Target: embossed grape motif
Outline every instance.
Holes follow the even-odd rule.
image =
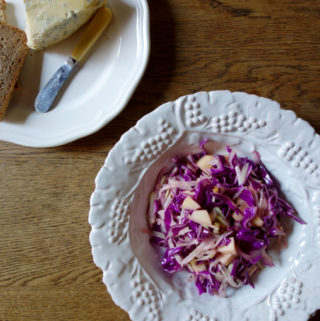
[[[123,238],[124,238],[128,231],[129,216],[128,209],[128,202],[119,198],[115,198],[111,206],[111,210],[109,213],[109,228],[107,232],[108,239],[110,243],[117,243],[121,242]]]
[[[207,121],[207,117],[203,115],[202,116],[200,105],[196,100],[197,99],[193,96],[189,96],[187,101],[184,107],[185,108],[185,112],[186,124],[188,127],[193,127],[198,126],[205,123]]]
[[[159,307],[160,303],[160,299],[156,290],[154,286],[149,283],[136,280],[132,280],[131,285],[133,289],[131,297],[130,297],[132,301],[136,303],[139,307],[144,309],[146,317],[145,320],[148,321],[161,321]]]
[[[270,304],[271,302],[270,316],[269,321],[277,321],[279,317],[284,315],[287,310],[294,308],[305,309],[305,306],[301,304],[300,296],[302,292],[303,283],[295,278],[296,277],[292,277],[286,279],[282,281],[280,286],[276,293],[272,298]]]
[[[226,114],[222,114],[218,116],[213,117],[211,121],[212,131],[215,133],[225,133],[237,131],[246,132],[252,129],[258,129],[266,126],[266,122],[263,120],[258,120],[254,117],[246,118],[243,114],[234,110]]]
[[[308,174],[312,174],[316,176],[319,176],[319,172],[315,170],[319,169],[318,168],[318,165],[312,161],[313,160],[309,157],[307,152],[293,142],[289,141],[290,142],[287,142],[281,147],[279,151],[279,155],[289,162],[292,162],[295,167],[299,168],[299,167],[303,168],[306,172]]]
[[[185,320],[186,321],[217,321],[217,319],[215,318],[211,318],[202,314],[196,310],[194,309],[193,308],[187,316]]]
[[[185,122],[187,127],[191,128],[203,125],[209,120],[211,121],[209,127],[213,133],[226,133],[239,131],[240,132],[247,132],[253,129],[258,129],[266,126],[266,120],[259,120],[253,116],[248,118],[238,110],[232,110],[227,113],[224,113],[218,116],[215,116],[209,119],[204,115],[202,113],[200,104],[194,96],[190,96],[185,103],[184,108],[185,114],[184,112]],[[234,106],[239,109],[239,105],[234,105],[233,103],[232,107]]]
[[[164,149],[171,145],[173,141],[173,137],[176,132],[172,125],[167,121],[162,118],[158,119],[158,134],[147,139],[142,141],[139,146],[136,147],[133,155],[131,157],[128,151],[124,160],[126,164],[138,163],[154,159],[162,153]]]

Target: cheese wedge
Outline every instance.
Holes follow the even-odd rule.
[[[107,0],[24,0],[26,16],[26,33],[28,41],[27,44],[31,49],[39,50],[50,46],[68,37],[89,20],[96,10],[106,4]]]

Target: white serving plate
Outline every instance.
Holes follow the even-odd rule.
[[[15,90],[4,120],[0,122],[0,140],[32,147],[50,147],[64,144],[93,133],[100,129],[120,113],[128,102],[143,74],[148,60],[150,47],[149,40],[149,14],[146,0],[110,0],[107,5],[113,11],[113,19],[110,25],[89,53],[58,100],[54,108],[45,114],[39,113],[34,110],[34,101],[38,92],[46,83],[59,66],[61,66],[72,51],[85,27],[81,28],[72,36],[58,44],[41,51],[30,51],[26,60],[20,79],[21,89]],[[22,0],[7,0],[7,12],[8,22],[22,29],[25,27],[25,20],[24,5]]]
[[[281,109],[278,103],[268,99],[242,93],[232,93],[228,91],[199,92],[182,97],[173,102],[168,102],[144,117],[122,137],[110,152],[96,179],[96,188],[91,197],[89,219],[92,229],[90,236],[94,263],[103,270],[103,280],[115,303],[127,311],[133,321],[234,321],[243,320],[254,321],[307,320],[309,315],[319,308],[320,286],[319,270],[320,262],[320,178],[319,163],[320,137],[308,123],[296,117],[294,112]],[[219,153],[227,144],[240,154],[249,155],[255,150],[259,152],[264,163],[279,183],[281,190],[307,225],[293,223],[288,234],[288,248],[271,252],[276,267],[263,269],[255,282],[255,289],[246,285],[225,299],[206,294],[199,296],[193,283],[187,282],[184,272],[171,277],[161,271],[159,254],[149,241],[149,235],[144,232],[147,228],[146,215],[149,195],[161,168],[170,163],[173,156],[196,152],[199,141],[204,138],[210,139],[210,152]]]

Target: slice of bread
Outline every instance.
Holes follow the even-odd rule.
[[[27,39],[25,33],[21,30],[13,26],[4,23],[0,23],[0,120],[3,118],[8,106],[13,90],[18,79],[28,52]]]
[[[0,22],[6,23],[7,22],[6,20],[6,16],[5,12],[6,8],[6,4],[5,0],[0,0]]]

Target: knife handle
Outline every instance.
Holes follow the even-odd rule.
[[[72,58],[79,62],[89,50],[104,30],[109,24],[112,18],[112,14],[111,10],[105,7],[98,9],[98,10],[89,24],[82,37],[77,45],[74,49],[71,55]]]

